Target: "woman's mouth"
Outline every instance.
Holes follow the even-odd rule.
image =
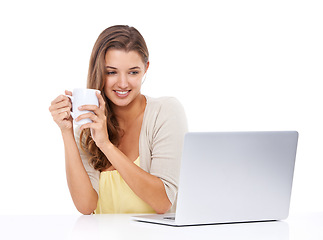
[[[131,90],[123,91],[114,90],[114,91],[118,97],[123,98],[127,97],[129,94]]]

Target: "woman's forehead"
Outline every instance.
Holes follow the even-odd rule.
[[[135,67],[142,67],[144,64],[138,52],[134,51],[128,51],[116,49],[109,49],[106,54],[105,56],[105,60],[106,66],[107,66],[120,69],[127,69]]]

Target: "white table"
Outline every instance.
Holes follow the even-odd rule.
[[[70,215],[66,216],[54,215],[49,216],[45,215],[33,216],[0,216],[0,239],[45,239],[43,240],[52,239],[89,239],[93,240],[104,239],[148,239],[152,240],[161,239],[175,239],[179,240],[184,239],[220,239],[229,240],[234,239],[245,240],[314,240],[323,239],[323,212],[315,213],[301,214],[290,216],[287,220],[282,221],[251,223],[225,224],[185,227],[173,227],[154,224],[135,222],[129,219],[131,215],[100,215],[84,216]]]

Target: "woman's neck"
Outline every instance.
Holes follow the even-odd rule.
[[[123,107],[118,107],[120,106],[113,105],[113,110],[116,116],[118,122],[121,129],[124,129],[136,119],[145,111],[146,103],[146,99],[144,95],[140,94],[128,105]]]

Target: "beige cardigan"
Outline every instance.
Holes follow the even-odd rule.
[[[184,136],[188,129],[186,116],[183,108],[179,101],[175,98],[171,97],[153,98],[145,96],[147,100],[147,104],[144,114],[142,126],[140,134],[139,143],[140,167],[147,172],[161,179],[164,184],[167,195],[170,201],[173,205],[169,212],[174,212],[176,208],[176,201],[178,186],[180,166]],[[100,172],[94,169],[88,164],[89,155],[80,150],[79,143],[79,137],[80,133],[76,127],[75,132],[75,136],[83,163],[91,181],[93,187],[99,195],[99,182]]]

